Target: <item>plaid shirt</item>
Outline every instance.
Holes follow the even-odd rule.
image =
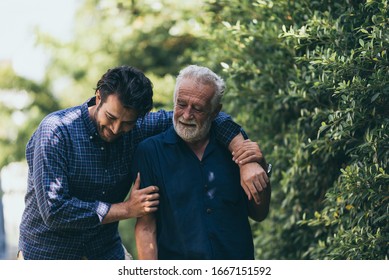
[[[102,221],[110,208],[111,204],[123,201],[130,189],[132,180],[130,166],[135,149],[142,140],[165,130],[172,125],[172,112],[160,111],[148,114],[145,118],[139,119],[133,130],[111,143],[105,142],[98,136],[96,128],[89,116],[88,107],[95,104],[95,97],[81,105],[52,113],[45,118],[32,136],[26,147],[26,156],[29,168],[27,193],[25,197],[25,207],[20,228],[19,248],[23,253],[25,259],[80,259],[84,257],[91,259],[124,259],[124,252],[118,230],[118,222],[102,225]],[[221,113],[215,121],[217,125],[217,139],[227,146],[233,137],[241,131],[240,127],[232,121],[228,115]]]

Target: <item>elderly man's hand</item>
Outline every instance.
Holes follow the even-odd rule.
[[[267,186],[269,179],[266,172],[260,164],[261,162],[264,166],[265,162],[261,151],[257,143],[247,139],[235,146],[236,149],[232,152],[233,160],[239,165],[240,169],[241,184],[249,200],[254,199],[255,203],[258,204],[260,203],[260,194]]]
[[[260,203],[260,193],[266,188],[268,183],[270,182],[265,170],[262,167],[262,166],[255,162],[250,162],[243,165],[239,165],[240,167],[241,186],[242,186],[249,200],[254,199],[255,203],[258,204]]]

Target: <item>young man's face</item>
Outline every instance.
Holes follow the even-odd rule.
[[[214,95],[214,88],[209,85],[205,85],[189,79],[183,79],[176,94],[174,108],[174,127],[178,135],[185,141],[192,143],[207,138],[212,122],[216,115],[220,109],[212,110],[211,101]]]
[[[99,92],[96,92],[96,109],[93,115],[97,128],[99,134],[102,139],[107,142],[112,142],[118,138],[125,133],[129,132],[134,126],[138,118],[138,114],[136,110],[125,108],[121,103],[117,95],[115,94],[108,95],[105,101],[106,102],[102,102]]]

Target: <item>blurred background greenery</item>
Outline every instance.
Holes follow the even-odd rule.
[[[43,80],[38,82],[18,76],[8,64],[0,64],[0,95],[10,95],[21,97],[17,103],[0,98],[0,169],[11,162],[24,160],[25,145],[35,128],[47,113],[66,107],[80,104],[93,95],[96,82],[108,68],[118,65],[128,64],[145,71],[154,84],[155,108],[172,109],[172,95],[175,77],[180,69],[188,64],[206,65],[225,78],[228,85],[223,107],[247,132],[251,139],[258,142],[267,159],[275,167],[272,179],[273,195],[269,217],[261,223],[252,223],[257,259],[387,259],[389,254],[388,219],[389,182],[388,171],[389,141],[388,132],[389,60],[389,6],[387,0],[313,0],[219,0],[188,1],[170,0],[82,0],[78,8],[72,40],[66,42],[37,30],[36,41],[51,56]],[[119,223],[123,241],[136,257],[133,235],[134,220]]]

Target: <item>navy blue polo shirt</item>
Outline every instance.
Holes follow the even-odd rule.
[[[247,198],[240,184],[239,168],[232,160],[231,153],[216,141],[215,136],[212,132],[211,137],[201,161],[175,132],[173,126],[165,132],[145,140],[139,145],[134,158],[134,171],[139,171],[141,175],[141,188],[156,184],[160,189],[160,204],[159,209],[156,213],[158,254],[158,259],[254,259],[254,252],[251,230],[248,219],[248,203]]]

